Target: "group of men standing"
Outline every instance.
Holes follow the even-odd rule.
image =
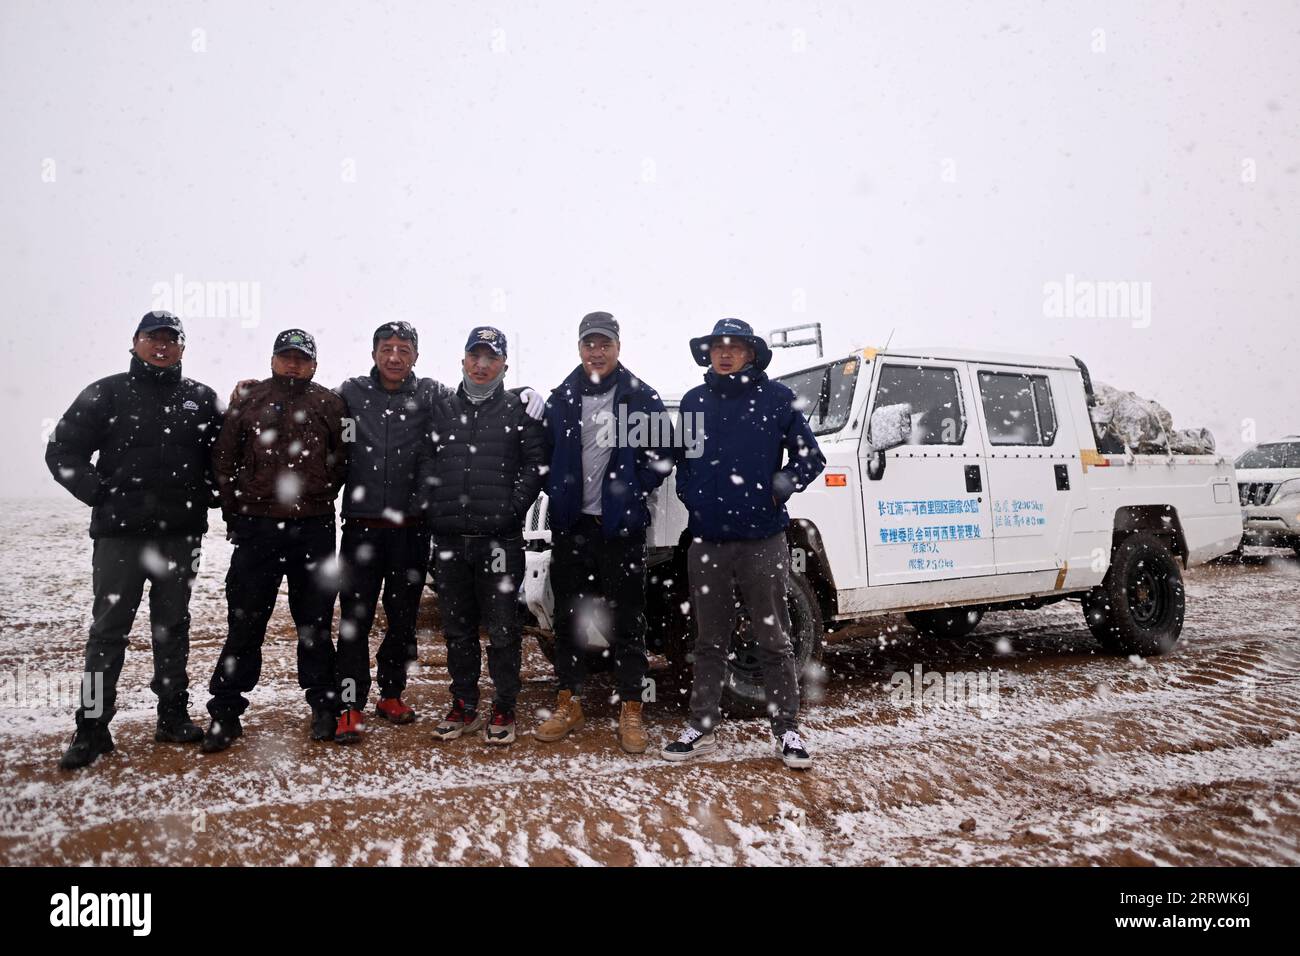
[[[537,741],[555,742],[582,728],[586,630],[597,602],[607,606],[620,708],[618,742],[630,754],[648,749],[641,699],[647,670],[645,601],[648,498],[677,467],[677,492],[689,511],[689,576],[697,631],[689,724],[661,753],[677,761],[712,749],[738,594],[755,622],[777,752],[789,767],[811,764],[797,725],[799,692],[785,600],[788,570],[785,501],[819,475],[825,461],[790,389],[764,374],[772,353],[747,324],[730,318],[691,343],[692,356],[709,371],[682,400],[681,428],[674,429],[659,395],[620,361],[620,324],[607,312],[587,314],[578,327],[579,364],[549,396],[504,386],[509,346],[501,329],[472,328],[464,348],[461,383],[455,389],[415,374],[419,335],[407,322],[387,322],[373,332],[372,369],[331,391],[315,383],[317,345],[310,333],[292,328],[275,337],[269,379],[240,381],[224,414],[213,389],[181,376],[185,332],[177,316],[156,311],[145,314],[133,335],[130,369],[86,387],[58,423],[45,452],[50,471],[92,511],[94,606],[75,736],[60,763],[66,770],[85,766],[114,747],[109,729],[128,636],[148,581],[159,742],[198,743],[205,754],[224,750],[243,734],[241,719],[260,676],[262,642],[283,580],[297,634],[298,679],[310,709],[312,739],[352,743],[362,739],[371,687],[369,636],[381,597],[388,626],[377,652],[378,718],[407,725],[418,715],[402,698],[416,653],[416,618],[426,575],[432,570],[447,648],[452,703],[432,733],[444,742],[480,731],[491,746],[514,742],[521,661],[520,591],[524,574],[523,520],[543,489],[548,495],[558,691],[554,710],[533,732]],[[206,732],[188,716],[189,601],[210,507],[221,507],[234,550],[226,580],[228,632],[210,681]],[[480,628],[486,631],[492,707],[480,706]],[[335,502],[341,489],[343,530],[336,561]],[[336,597],[341,608],[337,644],[330,638]],[[640,418],[656,428],[610,427]]]

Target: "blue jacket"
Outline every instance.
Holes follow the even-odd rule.
[[[646,500],[673,469],[673,434],[669,418],[659,394],[620,364],[615,373],[613,412],[617,420],[628,424],[615,430],[616,446],[612,449],[610,464],[602,485],[602,531],[607,539],[645,529],[651,520]],[[569,531],[582,515],[582,395],[586,375],[580,364],[550,395],[544,419],[549,467],[546,486],[549,524],[553,531]],[[656,425],[636,431],[636,412],[649,417]]]
[[[750,366],[742,372],[721,376],[711,370],[704,375],[705,383],[688,391],[681,402],[684,448],[678,452],[677,493],[687,508],[690,534],[706,541],[761,540],[783,532],[789,521],[784,501],[811,483],[822,471],[826,462],[803,414],[794,407],[795,395],[787,385],[769,379],[765,373]]]

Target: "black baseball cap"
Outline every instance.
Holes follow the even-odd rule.
[[[289,329],[277,334],[273,348],[273,354],[279,354],[286,351],[295,350],[302,352],[314,360],[317,356],[316,343],[312,335],[300,329]]]
[[[155,310],[144,314],[137,327],[135,334],[154,331],[160,329],[170,329],[175,331],[180,339],[184,339],[184,330],[180,319],[172,313],[164,310]]]
[[[392,321],[379,326],[373,334],[372,346],[376,347],[381,339],[396,337],[400,339],[410,341],[418,353],[418,334],[414,326],[405,321]]]
[[[507,355],[507,339],[505,334],[499,329],[489,326],[478,326],[471,330],[465,346],[465,351],[469,353],[476,345],[487,345],[497,354],[503,356]]]

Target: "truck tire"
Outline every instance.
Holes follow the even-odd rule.
[[[909,623],[920,633],[929,636],[941,638],[956,638],[963,637],[973,632],[982,619],[983,609],[976,607],[954,607],[934,610],[907,612],[905,616]]]
[[[1151,532],[1136,532],[1123,540],[1114,549],[1110,567],[1101,586],[1084,595],[1083,607],[1088,626],[1106,650],[1119,654],[1160,655],[1172,649],[1180,636],[1185,610],[1185,592],[1178,562],[1166,544]]]
[[[748,616],[741,608],[731,646],[732,655],[729,661],[722,696],[722,709],[730,717],[767,717],[766,696],[762,671],[756,652],[756,645],[747,639],[749,625]],[[823,626],[821,613],[814,588],[805,575],[792,572],[786,598],[791,622],[791,638],[802,697],[806,672],[811,667],[816,667],[821,658]]]

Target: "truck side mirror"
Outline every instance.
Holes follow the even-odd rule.
[[[909,403],[901,403],[879,407],[873,410],[870,420],[868,432],[869,457],[867,463],[868,479],[875,481],[883,477],[885,466],[885,452],[908,442],[912,432],[912,411]]]

